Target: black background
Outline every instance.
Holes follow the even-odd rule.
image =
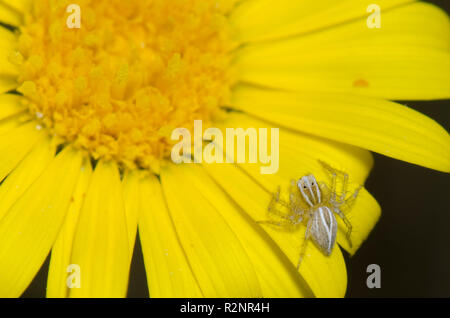
[[[448,198],[450,186],[449,175],[375,154],[375,167],[365,185],[382,207],[382,217],[368,239],[353,258],[346,257],[348,276],[347,297],[450,297],[450,202]],[[130,277],[128,297],[148,297],[145,272],[139,241],[136,247]],[[407,105],[434,119],[449,131],[450,101],[417,102],[402,102]],[[48,259],[43,267],[23,296],[28,297],[44,297],[48,266]],[[378,264],[381,268],[381,289],[368,289],[366,285],[367,274],[366,269],[369,264]],[[450,0],[434,0],[429,2],[434,3],[450,12]]]

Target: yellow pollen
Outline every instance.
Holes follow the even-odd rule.
[[[160,163],[169,157],[174,142],[170,139],[172,130],[179,127],[193,129],[194,120],[203,120],[205,127],[222,114],[220,106],[226,103],[231,83],[230,72],[230,51],[233,45],[229,35],[226,11],[236,0],[76,0],[35,0],[33,10],[25,17],[25,26],[21,28],[13,60],[20,65],[19,90],[27,99],[30,111],[40,124],[65,141],[88,151],[94,159],[104,158],[116,160],[122,167],[130,169],[142,168],[156,170]],[[74,12],[67,12],[67,7],[75,2],[81,9],[81,28],[69,28],[67,22]]]

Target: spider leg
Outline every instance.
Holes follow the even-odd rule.
[[[274,207],[277,203],[288,208],[290,208],[290,204],[280,199],[281,187],[278,187],[277,192],[275,192],[272,196],[271,202],[270,202],[269,206],[269,210]]]
[[[289,205],[285,202],[280,200],[279,198],[280,192],[280,187],[277,192],[273,194],[273,195],[268,207],[268,211],[270,216],[275,216],[282,219],[282,222],[276,222],[272,220],[262,221],[257,221],[257,223],[268,224],[280,226],[284,225],[281,223],[288,223],[291,218],[289,212],[284,212],[280,211],[277,207],[278,204],[281,204],[283,206]]]
[[[303,213],[296,212],[288,213],[283,212],[278,209],[271,207],[268,211],[275,217],[271,217],[274,219],[279,218],[282,220],[278,221],[270,220],[258,221],[257,223],[277,225],[277,226],[290,225],[295,225],[293,226],[300,224],[303,220]]]
[[[272,200],[279,201],[280,199],[281,187],[279,186],[278,185],[277,192],[274,193],[272,197]]]
[[[353,228],[350,222],[347,218],[344,213],[337,208],[334,208],[335,212],[343,221],[347,228],[347,232],[346,235],[348,242],[349,240],[350,247],[354,246],[352,244],[351,238],[352,228]]]
[[[345,204],[347,208],[351,208],[355,202],[358,195],[360,191],[363,187],[362,185],[360,186],[359,186],[349,198],[344,201]]]
[[[280,187],[278,187],[278,192],[274,193],[268,207],[268,212],[272,214],[282,218],[290,221],[294,224],[298,224],[302,221],[303,217],[303,211],[299,210],[296,206],[291,203],[293,202],[287,202],[280,199]],[[277,206],[285,207],[288,211],[282,212]]]
[[[285,213],[277,209],[274,209],[274,208],[269,211],[270,213],[269,218],[272,219],[278,219],[278,218],[283,220],[286,222],[294,222],[292,215],[292,214]]]
[[[278,217],[286,220],[290,220],[291,219],[290,215],[292,214],[285,212],[283,212],[276,208],[275,205],[277,203],[271,203],[269,206],[269,208],[267,210],[269,213]]]
[[[347,173],[343,173],[342,171],[343,175],[343,179],[342,190],[340,200],[341,202],[345,202],[346,195],[347,193],[348,181],[349,177]]]
[[[278,191],[274,193],[268,207],[269,216],[269,220],[256,221],[260,224],[267,224],[276,226],[281,227],[286,227],[295,226],[299,224],[303,221],[303,211],[297,208],[291,204],[280,199],[280,187],[278,187]],[[288,209],[286,210],[279,210],[283,207]]]
[[[331,179],[332,177],[331,184],[332,184],[331,189],[331,200],[332,200],[341,204],[345,202],[347,191],[349,177],[348,174],[343,171],[336,169],[332,167],[326,163],[320,160],[319,161],[319,162],[323,167],[326,170],[331,174]],[[339,174],[343,178],[342,183],[341,192],[340,196],[339,201],[336,200],[337,190],[337,178]]]
[[[278,222],[271,220],[266,220],[262,221],[255,221],[259,224],[265,224],[279,227],[283,227],[285,226],[287,222]]]
[[[336,193],[337,175],[337,171],[331,167],[331,166],[324,162],[320,160],[319,161],[319,162],[325,170],[329,172],[331,175],[331,187],[330,191],[331,193],[331,200],[335,201],[336,197]]]
[[[297,225],[301,223],[302,223],[303,219],[304,211],[295,211],[291,216],[290,218],[289,218],[293,225]]]
[[[308,222],[307,227],[305,233],[305,238],[303,243],[302,246],[299,258],[297,265],[297,270],[299,270],[301,263],[305,255],[306,251],[307,244],[310,236],[310,233],[313,222],[313,218],[310,218]]]
[[[255,223],[268,225],[287,230],[291,229],[292,230],[296,228],[303,220],[303,214],[295,213],[293,213],[289,215],[285,215],[284,216],[282,212],[277,211],[277,217],[279,218],[278,220],[274,218],[269,220],[255,221],[257,222]]]

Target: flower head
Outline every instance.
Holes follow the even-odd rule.
[[[26,288],[51,251],[47,293],[49,297],[126,296],[131,258],[137,230],[143,247],[150,297],[281,297],[344,296],[346,288],[346,270],[341,250],[335,247],[329,256],[310,243],[299,271],[296,267],[305,232],[284,232],[256,222],[266,218],[271,197],[278,187],[289,185],[290,180],[311,174],[324,183],[330,180],[319,159],[350,175],[349,192],[364,184],[373,164],[371,151],[440,171],[450,172],[449,134],[434,121],[392,100],[441,99],[450,98],[450,29],[448,16],[432,5],[410,0],[377,0],[382,13],[382,28],[368,28],[366,7],[361,1],[223,0],[118,0],[76,1],[81,13],[80,27],[69,27],[71,0],[0,0],[0,180],[0,296],[19,296]],[[225,131],[227,127],[280,127],[280,172],[264,176],[256,164],[173,165],[170,160],[172,130],[182,126],[192,131],[195,119]],[[380,206],[363,187],[347,216],[353,227],[350,247],[345,224],[339,220],[336,241],[344,250],[354,255],[380,216]],[[66,269],[74,269],[80,281],[74,284]]]

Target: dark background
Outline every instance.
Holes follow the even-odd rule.
[[[353,258],[346,257],[348,276],[347,297],[450,297],[450,213],[450,202],[448,198],[450,186],[450,177],[446,174],[435,171],[375,154],[375,166],[366,184],[367,188],[382,206],[382,216],[372,233]],[[130,274],[129,297],[148,297],[145,272],[141,250],[138,240]],[[449,131],[450,123],[450,101],[417,102],[401,102],[434,119]],[[48,259],[43,267],[23,296],[28,297],[44,297],[48,266]],[[367,274],[366,269],[369,264],[378,264],[381,268],[381,289],[368,289],[366,285]],[[434,0],[426,2],[434,3],[450,12],[450,0]]]

